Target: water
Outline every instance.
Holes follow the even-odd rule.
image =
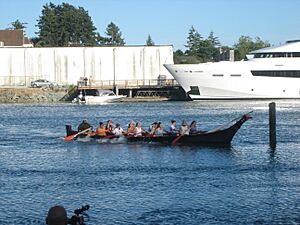
[[[65,206],[70,217],[74,209],[90,203],[90,221],[86,224],[300,224],[300,147],[299,138],[300,130],[300,101],[277,101],[277,134],[278,144],[275,152],[270,151],[268,143],[268,102],[236,102],[178,102],[120,103],[97,106],[81,106],[66,104],[36,105],[0,105],[1,120],[0,125],[1,132],[0,139],[0,224],[42,224],[49,208],[57,204]],[[245,123],[234,138],[231,148],[214,148],[191,146],[177,146],[134,144],[101,144],[93,142],[64,142],[65,124],[77,125],[86,116],[95,127],[101,121],[112,119],[124,127],[131,119],[143,121],[145,128],[154,121],[161,121],[167,125],[171,119],[182,120],[197,120],[201,129],[208,130],[225,123],[252,109],[254,119]]]

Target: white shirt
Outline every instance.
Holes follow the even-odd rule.
[[[118,127],[114,129],[112,133],[117,136],[118,136],[122,135],[123,131],[124,130],[120,127]]]
[[[172,132],[176,131],[176,126],[173,124],[171,124],[170,128],[170,132]]]
[[[187,126],[181,126],[181,129],[180,127],[182,134],[187,135],[189,135],[189,127]]]
[[[135,136],[142,136],[142,127],[136,127],[135,130]]]

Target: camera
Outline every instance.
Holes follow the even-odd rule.
[[[86,211],[91,207],[88,205],[84,205],[86,206],[81,206],[83,207],[79,209],[75,209],[74,212],[75,216],[74,214],[69,220],[68,218],[68,224],[73,225],[85,225],[84,221],[88,221],[89,217],[87,213],[84,212]]]

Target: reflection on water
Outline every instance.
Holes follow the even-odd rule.
[[[56,204],[65,205],[70,216],[74,209],[90,203],[90,224],[295,224],[300,223],[300,188],[300,151],[299,136],[300,130],[299,101],[277,101],[277,124],[278,144],[275,152],[269,149],[268,140],[268,102],[263,101],[255,102],[207,102],[121,103],[110,104],[103,106],[81,106],[65,104],[49,105],[0,105],[1,121],[0,182],[1,191],[0,200],[0,224],[43,224],[48,208]],[[192,121],[197,119],[200,129],[208,130],[225,123],[253,109],[253,119],[244,125],[234,138],[230,148],[224,148],[196,146],[174,146],[154,144],[131,144],[121,143],[109,144],[93,142],[65,142],[61,139],[65,134],[65,124],[76,126],[86,116],[95,127],[99,121],[110,119],[119,122],[125,128],[130,120],[142,121],[145,127],[155,121],[162,121],[166,126],[171,119]]]

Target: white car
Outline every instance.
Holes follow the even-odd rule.
[[[53,88],[55,85],[55,83],[44,79],[39,79],[31,82],[31,87],[35,88],[42,87]]]

